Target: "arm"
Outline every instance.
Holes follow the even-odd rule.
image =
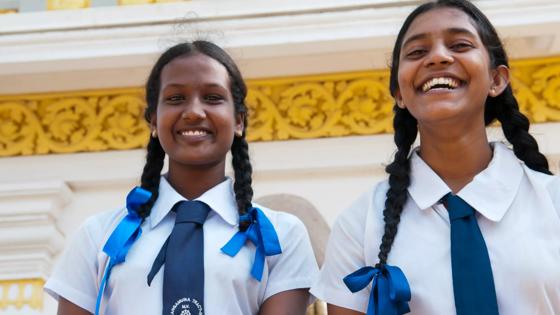
[[[90,312],[83,309],[62,297],[59,297],[58,306],[58,310],[57,315],[93,315]]]
[[[344,285],[343,278],[362,267],[367,266],[364,247],[366,231],[366,223],[372,220],[367,214],[371,211],[373,191],[369,191],[360,198],[338,216],[332,228],[326,250],[325,259],[318,279],[311,288],[311,293],[328,304],[328,314],[347,315],[364,314],[367,308],[369,297],[369,288],[353,293]]]
[[[327,304],[328,312],[329,315],[364,315],[364,313],[359,312],[345,308],[340,307],[332,304]]]
[[[307,289],[296,289],[292,290],[284,291],[274,295],[267,299],[260,308],[259,315],[303,315],[306,313],[307,303],[309,299],[309,294]]]
[[[308,291],[314,279],[318,272],[318,267],[313,252],[307,231],[304,225],[297,217],[284,213],[279,213],[272,216],[282,249],[282,254],[267,257],[267,265],[269,269],[268,277],[265,284],[266,286],[262,304],[259,309],[259,315],[304,315],[309,304],[312,300]]]

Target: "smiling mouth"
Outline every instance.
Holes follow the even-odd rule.
[[[185,130],[180,132],[181,135],[190,136],[200,136],[207,135],[208,133],[207,131],[203,130]]]
[[[461,81],[454,78],[448,77],[438,77],[430,79],[421,86],[421,91],[425,93],[429,91],[439,89],[437,90],[445,89],[449,90],[453,90],[457,88],[462,85]]]
[[[212,134],[210,131],[203,129],[192,129],[186,130],[182,129],[184,130],[180,130],[176,133],[185,139],[191,141],[199,141],[203,139],[205,139]]]

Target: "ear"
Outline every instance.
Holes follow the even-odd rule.
[[[155,112],[150,115],[150,133],[153,134],[155,130],[157,134],[157,115]]]
[[[234,133],[235,131],[235,136],[240,137],[243,135],[244,126],[244,122],[245,114],[243,113],[236,113],[235,115],[236,123]]]
[[[395,92],[394,97],[398,107],[405,110],[406,106],[403,101],[401,93],[399,88],[397,88]]]
[[[504,65],[501,65],[491,71],[492,79],[492,83],[488,95],[491,97],[495,97],[501,94],[505,90],[509,83],[510,73],[509,68]]]

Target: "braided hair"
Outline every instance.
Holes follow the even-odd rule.
[[[417,121],[406,108],[403,109],[394,104],[394,139],[397,149],[394,160],[386,167],[386,171],[389,175],[389,188],[386,194],[385,208],[383,212],[385,227],[378,255],[379,261],[378,266],[386,264],[394,240],[397,232],[401,214],[408,198],[407,189],[410,183],[410,167],[409,156],[411,147],[417,136]],[[515,155],[530,168],[539,172],[550,174],[547,161],[544,155],[539,152],[536,140],[528,133],[529,127],[529,120],[519,111],[519,107],[509,83],[507,87],[500,95],[493,97],[488,97],[485,104],[485,124],[488,125],[497,119],[501,124],[506,139],[512,144]],[[498,34],[486,16],[475,6],[466,0],[437,0],[420,5],[408,16],[398,34],[393,51],[390,75],[390,91],[394,98],[398,87],[399,58],[404,37],[413,21],[420,15],[434,9],[443,8],[452,8],[460,10],[469,16],[489,54],[491,67],[495,68],[501,65],[508,66],[508,59]]]
[[[197,41],[181,43],[167,49],[158,59],[152,69],[145,86],[147,106],[143,115],[149,124],[157,109],[161,84],[161,72],[166,65],[176,58],[199,54],[203,54],[217,61],[225,67],[229,75],[231,92],[233,100],[235,113],[241,114],[244,120],[242,135],[234,138],[231,149],[233,170],[235,179],[234,184],[234,189],[239,215],[245,214],[252,206],[251,201],[253,196],[252,183],[252,167],[250,162],[245,130],[247,125],[247,107],[245,103],[247,88],[239,70],[232,58],[220,47],[208,41],[198,40]],[[165,152],[162,147],[158,138],[151,137],[147,147],[147,154],[146,161],[141,178],[141,187],[153,193],[151,199],[139,209],[139,213],[142,218],[146,218],[150,213],[153,206],[158,197],[159,184],[165,156]],[[244,223],[239,227],[243,230],[248,226]]]

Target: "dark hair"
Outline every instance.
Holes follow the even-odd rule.
[[[243,114],[244,128],[241,136],[235,136],[231,148],[233,169],[235,174],[234,189],[239,215],[245,214],[252,205],[251,201],[253,196],[252,183],[252,167],[250,163],[245,131],[247,124],[247,107],[245,103],[247,88],[239,70],[231,57],[220,47],[210,42],[200,40],[178,44],[166,50],[158,59],[152,69],[145,86],[147,106],[145,110],[145,119],[149,122],[157,109],[161,84],[161,72],[166,65],[176,58],[200,54],[205,55],[217,61],[225,67],[229,75],[231,92],[236,114]],[[153,193],[152,197],[149,202],[142,206],[139,210],[141,217],[146,218],[150,213],[152,207],[158,197],[159,182],[165,154],[158,138],[150,137],[147,149],[147,156],[141,179],[141,186]],[[242,223],[240,228],[245,229],[247,224]]]
[[[407,190],[410,183],[410,169],[409,156],[411,147],[417,136],[417,122],[407,109],[401,109],[395,103],[394,110],[394,138],[397,149],[393,162],[386,167],[386,171],[389,175],[389,188],[386,194],[385,208],[383,212],[385,224],[382,240],[378,257],[380,265],[386,264],[389,253],[396,235],[401,214],[408,197]],[[543,173],[550,174],[547,161],[544,155],[539,152],[537,142],[528,132],[529,126],[529,120],[519,111],[519,107],[509,83],[507,87],[500,95],[493,97],[488,97],[485,104],[485,125],[491,124],[495,119],[500,121],[506,139],[512,144],[515,155],[530,168]],[[508,66],[508,59],[498,34],[488,19],[476,6],[465,0],[439,0],[420,5],[406,19],[398,34],[393,51],[390,75],[390,92],[394,97],[398,86],[399,58],[404,37],[413,22],[419,15],[438,8],[454,8],[462,11],[470,17],[489,55],[492,69],[502,65]]]

